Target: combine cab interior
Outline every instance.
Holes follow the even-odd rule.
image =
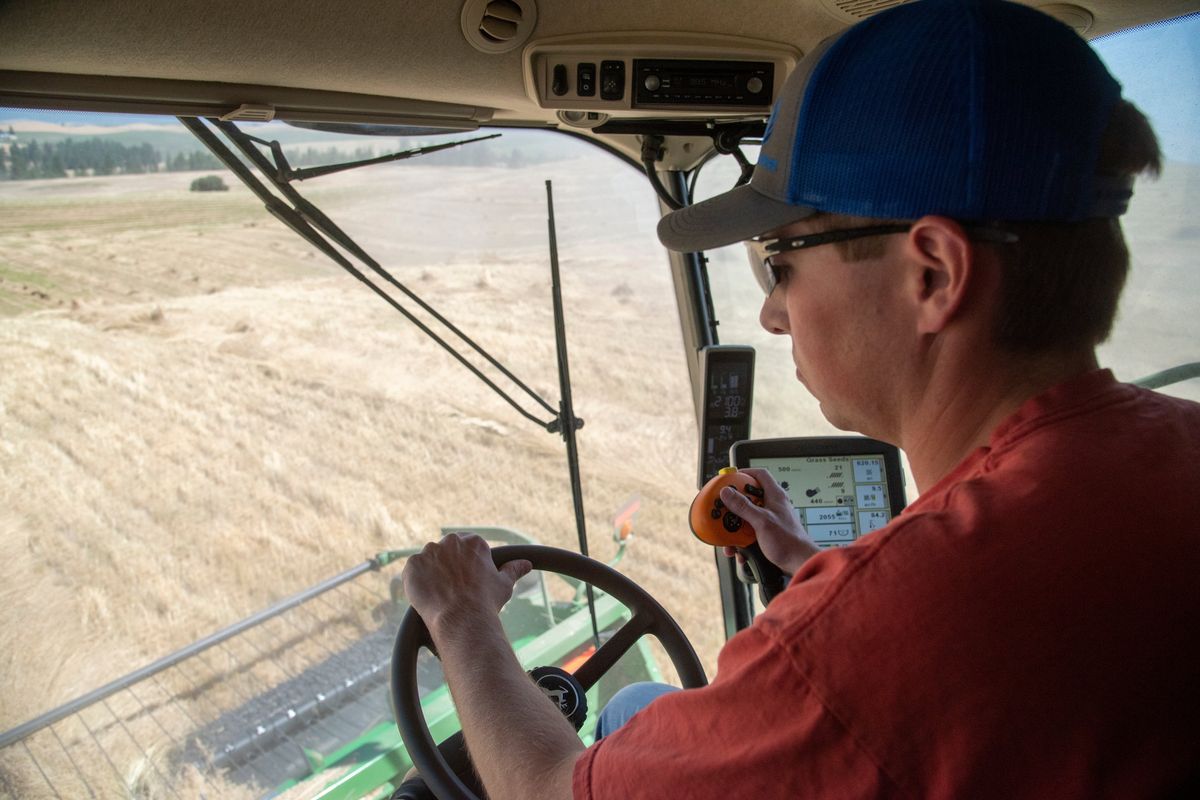
[[[406,557],[447,531],[475,530],[496,544],[581,550],[640,584],[678,621],[710,678],[723,641],[752,622],[762,603],[731,562],[690,534],[688,504],[736,439],[838,435],[796,379],[787,341],[758,326],[761,299],[740,246],[690,253],[667,252],[654,236],[660,216],[749,179],[778,89],[802,56],[830,36],[899,0],[660,1],[497,0],[325,3],[12,0],[0,5],[0,437],[0,538],[11,555],[1,575],[6,685],[0,717],[0,797],[392,797],[412,764],[397,727],[390,681],[393,641],[407,605],[397,577]],[[1200,197],[1200,1],[1084,0],[1078,3],[1033,3],[1086,36],[1158,130],[1167,160],[1160,180],[1140,183],[1124,225],[1134,260],[1115,333],[1099,354],[1121,379],[1200,401],[1196,204]],[[577,669],[635,614],[616,595],[546,570],[521,581],[503,619],[521,662]],[[588,691],[591,708],[632,680],[695,680],[647,636]],[[711,369],[741,349],[753,356],[744,408],[726,418],[706,417]],[[435,741],[453,736],[458,724],[436,660],[426,651],[414,668],[420,706]]]

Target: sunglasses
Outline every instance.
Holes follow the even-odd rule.
[[[779,281],[778,269],[772,262],[773,257],[780,254],[827,244],[874,236],[904,233],[911,229],[911,224],[887,224],[821,232],[780,239],[756,237],[745,242],[752,272],[765,294],[769,296]],[[971,238],[980,241],[996,243],[1013,243],[1019,240],[1016,234],[992,227],[964,226],[965,230]]]

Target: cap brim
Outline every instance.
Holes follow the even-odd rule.
[[[661,243],[670,250],[689,252],[709,250],[746,240],[812,215],[817,211],[810,207],[791,205],[766,196],[755,190],[751,184],[747,184],[697,204],[673,212],[662,218],[656,228]]]

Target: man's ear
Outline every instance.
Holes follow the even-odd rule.
[[[916,221],[908,233],[904,248],[911,268],[910,297],[916,304],[917,333],[934,334],[941,332],[960,311],[976,272],[975,254],[972,243],[961,225],[948,217],[926,216]]]

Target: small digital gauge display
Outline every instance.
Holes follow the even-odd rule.
[[[709,420],[738,420],[748,416],[750,399],[749,388],[750,364],[731,362],[722,363],[718,362],[709,372],[707,390],[707,411]]]
[[[721,345],[705,348],[702,352],[703,384],[704,395],[701,401],[700,456],[698,486],[702,486],[722,468],[730,466],[729,457],[730,448],[734,443],[749,438],[753,390],[754,350],[747,346]]]

